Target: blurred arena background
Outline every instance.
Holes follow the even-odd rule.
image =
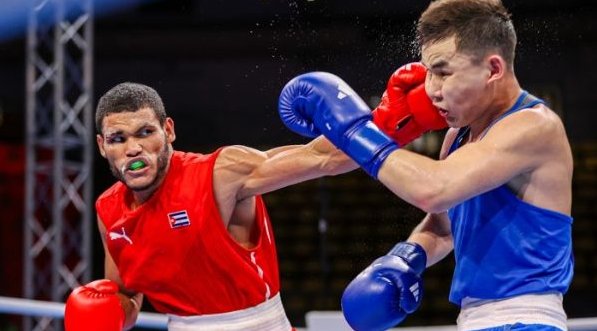
[[[305,143],[303,139],[287,130],[277,116],[277,97],[285,82],[301,72],[320,70],[332,72],[343,78],[372,105],[376,103],[390,74],[400,65],[418,59],[413,42],[413,23],[429,1],[363,0],[210,0],[114,1],[94,1],[91,60],[90,103],[94,108],[98,97],[120,81],[137,81],[154,87],[162,95],[169,115],[175,119],[177,137],[174,148],[207,153],[222,145],[241,144],[263,149],[285,144]],[[398,241],[404,239],[424,214],[403,202],[359,170],[351,174],[304,183],[265,195],[277,238],[283,301],[292,324],[304,327],[306,312],[314,310],[339,310],[339,299],[346,284],[376,257],[383,254]],[[597,42],[597,3],[580,1],[503,0],[513,14],[519,40],[516,70],[523,87],[548,101],[565,121],[575,158],[573,212],[574,222],[575,277],[564,304],[570,318],[597,316],[597,95],[595,89]],[[26,297],[25,257],[29,248],[24,242],[26,199],[26,110],[30,93],[26,77],[28,1],[38,6],[48,1],[0,0],[0,228],[0,296]],[[453,261],[449,258],[425,272],[425,296],[421,309],[405,321],[406,327],[454,324],[458,310],[447,301]],[[89,179],[93,199],[114,181],[92,140],[92,175]],[[103,277],[103,255],[92,211],[90,252],[90,278]],[[437,155],[441,133],[417,141],[412,148],[429,155]],[[22,317],[0,314],[0,330],[13,331],[24,329]],[[66,17],[80,15],[79,0],[64,0]],[[41,25],[56,23],[50,13],[40,16]],[[44,283],[45,273],[33,274],[32,281]],[[43,293],[33,298],[48,301]],[[38,330],[54,330],[50,324],[46,329],[38,325]],[[72,78],[82,74],[74,70]]]

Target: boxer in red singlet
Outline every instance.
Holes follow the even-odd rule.
[[[99,229],[105,250],[105,279],[95,281],[74,290],[67,301],[65,316],[66,331],[114,331],[132,328],[145,296],[156,310],[169,315],[168,329],[172,331],[195,330],[292,330],[281,303],[276,248],[269,218],[260,195],[290,185],[323,176],[343,173],[357,168],[356,164],[321,136],[304,145],[278,147],[265,152],[242,146],[228,146],[206,155],[174,151],[172,145],[175,138],[174,121],[167,116],[159,94],[149,86],[133,83],[121,83],[100,98],[96,114],[97,142],[101,155],[108,160],[111,171],[119,181],[103,193],[96,202]],[[397,115],[386,104],[381,117],[393,128],[391,116]],[[414,139],[413,130],[408,130],[408,139]],[[395,139],[407,139],[397,134]],[[419,135],[428,129],[421,128]]]
[[[207,155],[174,151],[172,146],[175,136],[173,120],[166,115],[161,99],[155,90],[141,84],[123,83],[113,88],[100,99],[96,115],[97,141],[101,155],[107,159],[112,172],[119,181],[103,193],[96,202],[99,227],[105,250],[105,280],[95,281],[75,290],[67,302],[65,321],[67,330],[98,330],[107,331],[127,329],[133,326],[143,298],[147,297],[156,310],[169,315],[169,330],[292,330],[281,303],[276,248],[269,218],[260,194],[309,179],[349,171],[357,167],[323,138],[316,139],[307,145],[281,147],[265,152],[242,146],[227,146]]]

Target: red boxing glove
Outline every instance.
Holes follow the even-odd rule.
[[[446,121],[439,113],[438,109],[434,106],[426,93],[424,86],[427,70],[421,63],[416,62],[404,65],[395,71],[389,79],[386,90],[379,105],[373,112],[373,122],[383,131],[390,136],[401,146],[406,145],[426,132],[432,130],[438,130],[447,127]]]
[[[121,331],[124,325],[125,315],[119,299],[116,294],[118,291],[118,286],[115,282],[105,279],[97,280],[75,289],[69,296],[66,303],[65,314],[65,331]]]

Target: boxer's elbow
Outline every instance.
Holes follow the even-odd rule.
[[[451,200],[447,189],[447,185],[443,184],[440,182],[435,182],[433,183],[417,185],[417,189],[413,191],[411,198],[411,203],[422,210],[427,213],[440,213],[445,211],[452,206],[452,200]]]
[[[427,213],[439,213],[444,212],[449,208],[449,204],[444,203],[441,201],[433,200],[429,200],[423,201],[418,204],[418,207],[422,210]]]

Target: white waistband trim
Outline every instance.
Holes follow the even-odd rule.
[[[279,293],[273,297],[256,306],[240,310],[225,313],[200,315],[196,316],[186,316],[168,315],[168,330],[171,331],[225,331],[239,330],[256,331],[288,331],[292,328],[287,318],[280,297]]]
[[[462,302],[462,307],[457,322],[459,331],[472,330],[476,330],[510,324],[520,323],[527,324],[540,324],[553,326],[563,330],[567,330],[566,321],[567,317],[564,311],[562,302],[563,298],[561,293],[551,293],[547,294],[533,294],[523,295],[501,300],[485,300],[465,297]]]

